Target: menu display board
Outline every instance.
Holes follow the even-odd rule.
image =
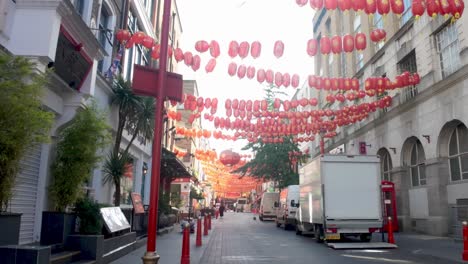
[[[108,231],[112,233],[130,228],[130,225],[123,213],[120,207],[106,207],[100,209],[105,225]]]

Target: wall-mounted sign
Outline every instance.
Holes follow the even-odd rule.
[[[112,233],[130,228],[130,225],[123,213],[120,207],[104,207],[106,208],[101,208],[100,211],[104,221],[106,227],[109,232]]]
[[[132,193],[131,195],[133,207],[134,209],[134,213],[137,214],[144,214],[145,212],[142,202],[141,195],[138,193]]]
[[[82,49],[82,44],[75,41],[62,26],[61,26],[57,46],[54,64],[56,74],[73,89],[80,90],[81,87],[92,67],[92,61],[87,56]]]

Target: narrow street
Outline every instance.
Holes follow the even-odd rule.
[[[302,263],[394,263],[410,264],[447,263],[459,263],[426,255],[418,254],[418,250],[401,248],[389,250],[334,250],[323,244],[317,244],[313,237],[299,236],[293,231],[286,231],[281,228],[277,228],[273,221],[262,222],[258,220],[253,220],[253,214],[247,213],[227,213],[223,219],[219,219],[209,243],[199,263],[207,264],[234,263]],[[380,237],[376,236],[372,239],[378,243]]]

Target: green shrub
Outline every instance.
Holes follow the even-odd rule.
[[[53,123],[54,117],[53,113],[44,110],[40,99],[43,88],[47,83],[47,75],[35,73],[35,65],[24,58],[0,54],[0,212],[5,211],[9,200],[12,194],[12,190],[19,167],[19,163],[28,148],[34,144],[49,141],[49,131]]]
[[[76,202],[74,211],[79,219],[80,220],[79,231],[80,234],[85,234],[90,235],[97,234],[101,234],[103,223],[102,217],[100,211],[101,205],[93,201],[88,198],[81,198]]]

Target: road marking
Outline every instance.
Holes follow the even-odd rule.
[[[401,263],[415,263],[412,261],[403,260],[393,259],[384,258],[372,257],[363,256],[349,255],[343,255],[341,256],[352,258],[364,259],[369,260],[373,260],[381,262],[383,261],[384,262]]]

